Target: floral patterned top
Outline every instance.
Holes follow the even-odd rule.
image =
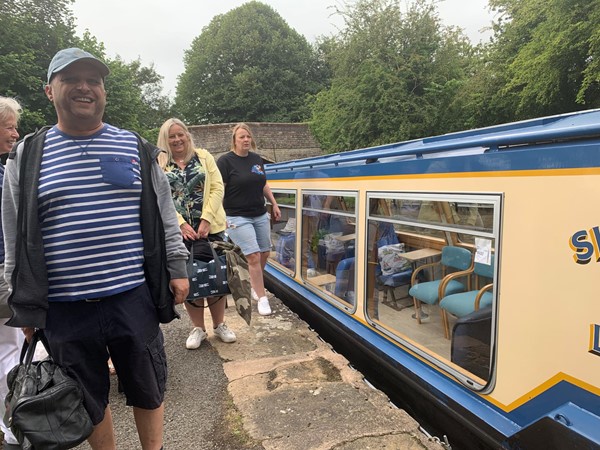
[[[173,162],[169,162],[165,168],[165,172],[170,185],[173,199],[176,210],[196,231],[199,226],[202,213],[204,190],[204,185],[206,178],[206,172],[197,155],[194,155],[183,170]]]

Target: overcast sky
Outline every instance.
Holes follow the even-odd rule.
[[[144,0],[74,0],[73,11],[79,36],[87,29],[92,35],[105,44],[107,54],[111,59],[118,55],[127,62],[140,58],[143,65],[154,64],[155,71],[163,77],[164,93],[174,97],[178,75],[184,71],[183,61],[184,51],[190,48],[192,40],[201,33],[203,28],[209,24],[214,16],[225,13],[247,2],[247,0]],[[343,0],[261,0],[279,13],[290,26],[312,43],[318,36],[334,34],[343,23],[339,16],[333,14],[332,5],[341,5]],[[490,25],[493,17],[488,8],[486,0],[441,0],[438,9],[444,24],[462,27],[473,43],[489,40],[490,33],[483,30]]]

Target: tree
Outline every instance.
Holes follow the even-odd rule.
[[[52,57],[58,49],[72,45],[74,38],[74,27],[72,14],[70,8],[74,0],[55,0],[51,1],[33,0],[2,0],[0,10],[0,75],[2,95],[16,96],[25,108],[19,128],[29,131],[45,124],[45,118],[53,115],[52,107],[43,94],[44,81],[46,77],[46,69]]]
[[[171,101],[167,97],[161,94],[162,88],[162,77],[156,73],[153,66],[144,67],[139,59],[127,63],[118,56],[113,60],[106,56],[104,45],[97,41],[87,30],[81,39],[77,39],[77,46],[91,53],[105,61],[111,72],[105,81],[105,88],[107,92],[107,103],[104,120],[109,123],[118,127],[137,131],[146,136],[154,136],[148,131],[160,126],[165,119],[170,116]]]
[[[305,103],[307,94],[314,94],[320,89],[322,74],[317,56],[305,38],[289,27],[285,21],[270,7],[257,1],[251,1],[222,15],[216,16],[193,42],[190,49],[185,52],[185,68],[176,90],[176,111],[189,123],[199,124],[244,121],[298,121],[307,118]]]
[[[311,128],[325,150],[340,151],[421,137],[459,128],[465,121],[452,104],[469,72],[473,50],[467,39],[456,29],[442,27],[434,4],[424,0],[417,0],[409,5],[404,13],[398,0],[361,0],[338,12],[344,18],[345,26],[339,35],[326,43],[325,53],[332,72],[331,87],[322,91],[313,98]]]
[[[109,99],[104,120],[116,126],[133,129],[147,135],[148,130],[159,126],[170,113],[170,100],[160,94],[162,78],[150,67],[142,67],[140,60],[128,63],[119,59],[111,60],[106,56],[104,45],[86,31],[82,38],[75,35],[74,21],[70,10],[73,0],[2,0],[0,22],[0,95],[16,97],[25,108],[19,127],[21,134],[33,131],[41,126],[56,122],[55,110],[42,91],[47,77],[47,68],[51,59],[59,49],[75,46],[87,50],[105,61],[111,70],[111,75],[105,80]]]
[[[508,117],[512,119],[524,119],[567,112],[600,106],[600,32],[597,24],[600,19],[600,0],[490,0],[490,5],[502,13],[495,26],[495,33],[493,43],[489,50],[488,79],[492,80],[497,89],[487,98],[494,107],[492,114],[499,122]]]
[[[162,77],[155,72],[153,67],[143,67],[139,59],[128,63],[118,58],[106,61],[112,73],[106,79],[107,105],[104,120],[118,127],[135,130],[144,133],[149,130],[159,127],[170,115],[170,100],[161,94],[162,87],[161,83]]]

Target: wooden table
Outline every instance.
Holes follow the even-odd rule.
[[[425,248],[417,250],[400,254],[401,257],[406,259],[413,263],[414,263],[420,260],[426,259],[440,255],[442,251],[438,250],[429,248]]]
[[[338,240],[338,241],[345,242],[352,240],[353,240],[356,238],[356,234],[354,233],[345,235],[338,236],[334,236],[334,238]]]
[[[307,278],[308,281],[319,286],[321,286],[326,285],[331,283],[335,283],[336,279],[335,275],[329,274],[323,274],[325,275],[320,275],[315,277],[311,277]]]

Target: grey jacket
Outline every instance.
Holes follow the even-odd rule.
[[[5,278],[10,290],[9,304],[13,314],[7,325],[18,327],[29,327],[44,328],[46,320],[48,287],[47,272],[38,213],[37,195],[41,162],[46,129],[26,137],[10,154],[5,173],[2,196],[2,216],[5,247]],[[140,143],[140,164],[142,176],[142,197],[141,220],[144,245],[144,266],[146,279],[161,321],[165,323],[178,316],[173,307],[173,299],[168,287],[169,278],[187,278],[186,263],[189,253],[183,243],[168,182],[156,159],[160,150],[138,136]]]

